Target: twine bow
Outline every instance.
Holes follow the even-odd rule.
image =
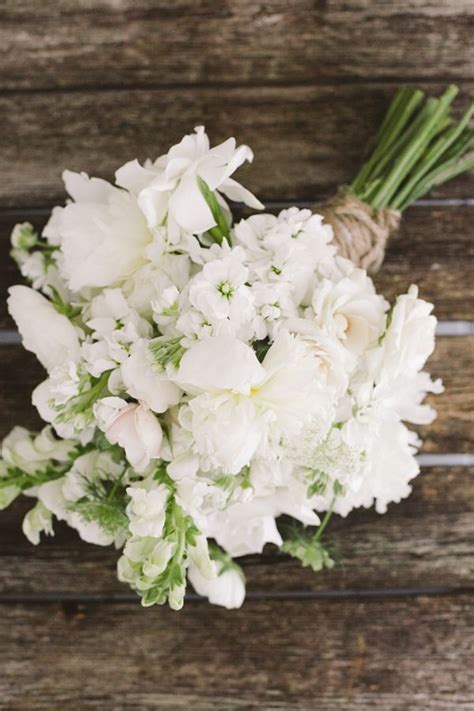
[[[375,210],[359,199],[347,192],[341,190],[330,200],[317,210],[333,228],[334,236],[333,240],[337,247],[340,255],[349,259],[357,266],[365,269],[370,273],[376,273],[384,260],[386,245],[389,237],[398,230],[401,218],[401,212],[390,208]]]

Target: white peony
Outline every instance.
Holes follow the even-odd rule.
[[[103,180],[89,177],[85,173],[79,174],[65,171],[63,175],[66,189],[74,201],[56,211],[54,218],[54,234],[59,237],[61,245],[60,270],[72,291],[77,291],[86,287],[103,287],[112,285],[122,281],[132,274],[144,261],[144,249],[152,241],[152,237],[135,197],[123,190],[116,188]]]

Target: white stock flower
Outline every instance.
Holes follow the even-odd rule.
[[[225,195],[232,200],[241,201],[258,210],[263,206],[251,193],[230,177],[244,162],[253,160],[253,154],[247,146],[236,147],[235,139],[231,138],[219,145],[211,149],[204,127],[200,126],[195,129],[195,133],[185,136],[180,143],[172,147],[167,154],[160,157],[152,164],[148,163],[142,168],[136,160],[128,163],[116,172],[116,183],[138,196],[138,202],[151,229],[161,225],[167,218],[169,233],[182,231],[193,234],[203,233],[217,224],[198,184],[198,178],[204,180],[210,190]]]
[[[317,266],[325,262],[333,256],[335,249],[330,243],[332,236],[332,228],[323,224],[321,215],[312,214],[310,210],[301,210],[294,207],[283,211],[277,217],[269,214],[255,215],[235,225],[233,235],[235,242],[245,248],[248,255],[248,264],[252,283],[264,283],[269,282],[275,284],[288,283],[292,289],[294,302],[297,306],[304,299]]]
[[[9,312],[15,321],[22,337],[24,348],[34,353],[40,362],[48,372],[65,361],[75,361],[79,356],[79,340],[76,330],[67,317],[57,312],[54,306],[44,297],[33,289],[23,286],[14,286],[9,289],[8,307]]]
[[[129,403],[119,397],[106,397],[96,402],[95,411],[98,425],[102,430],[110,443],[119,445],[124,448],[128,460],[133,468],[138,472],[144,472],[151,460],[159,458],[163,436],[161,426],[155,415],[147,408],[141,405]]]
[[[244,266],[245,254],[242,248],[236,248],[227,252],[223,250],[221,255],[205,264],[200,272],[193,277],[186,292],[189,302],[194,309],[204,317],[200,321],[208,323],[216,335],[237,333],[241,325],[251,320],[254,314],[254,310],[252,292],[246,284],[249,270]],[[177,323],[177,328],[181,330],[183,321],[182,317]]]
[[[70,288],[75,291],[88,287],[105,287],[122,281],[136,270],[144,260],[144,250],[151,241],[152,237],[142,213],[137,204],[136,198],[125,191],[119,189],[100,179],[90,178],[84,173],[79,174],[65,171],[63,175],[66,189],[74,201],[62,208],[57,208],[54,217],[54,235],[59,237],[61,245],[60,269]]]

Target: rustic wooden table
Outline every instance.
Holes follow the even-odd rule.
[[[464,322],[472,317],[473,293],[472,246],[474,175],[453,182],[408,211],[401,234],[392,242],[378,285],[389,298],[415,280],[425,298],[433,300],[447,335],[441,336],[429,369],[445,381],[446,393],[435,401],[440,416],[432,426],[420,428],[426,452],[436,455],[415,482],[413,495],[383,517],[364,511],[330,523],[341,566],[317,575],[272,552],[245,561],[249,594],[243,610],[227,612],[191,598],[179,614],[162,607],[144,610],[115,579],[115,552],[82,544],[72,532],[62,529],[37,550],[21,536],[21,519],[27,507],[22,501],[0,516],[0,708],[5,709],[420,709],[474,709],[472,642],[474,545],[473,470],[465,453],[472,452],[473,340]],[[204,122],[216,143],[231,134],[255,148],[256,161],[244,182],[272,207],[312,203],[352,176],[397,84],[414,82],[435,93],[451,80],[462,86],[465,104],[474,84],[473,30],[474,0],[174,0],[6,0],[0,4],[0,237],[0,392],[2,436],[15,424],[39,425],[29,401],[31,390],[42,375],[33,357],[21,350],[5,307],[6,288],[19,278],[8,256],[10,227],[18,220],[43,224],[50,206],[65,199],[60,177],[63,167],[111,177],[115,168],[130,157],[156,156],[196,125]]]

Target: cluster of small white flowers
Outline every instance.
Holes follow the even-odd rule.
[[[230,139],[212,149],[202,126],[153,163],[132,161],[116,171],[116,186],[84,174],[63,173],[70,202],[56,209],[40,237],[27,222],[14,228],[12,254],[33,286],[11,287],[8,306],[23,338],[23,347],[35,353],[48,375],[33,393],[33,402],[48,426],[38,437],[18,427],[4,440],[0,473],[0,506],[6,506],[22,491],[39,499],[23,525],[30,541],[37,544],[41,531],[52,535],[52,517],[64,520],[89,542],[123,548],[117,574],[142,596],[143,605],[167,602],[176,609],[182,605],[187,576],[197,592],[228,608],[241,605],[245,592],[242,575],[231,557],[260,552],[266,543],[284,544],[275,520],[283,513],[307,525],[319,525],[318,512],[331,510],[345,516],[352,508],[374,506],[380,512],[410,493],[410,481],[420,471],[414,457],[420,442],[404,423],[429,423],[436,413],[422,402],[426,393],[443,390],[422,368],[434,347],[435,318],[414,285],[390,307],[365,272],[336,254],[330,226],[319,215],[294,207],[276,214],[256,214],[233,224],[226,198],[261,210],[259,201],[231,177],[241,163],[253,160],[250,149]]]

